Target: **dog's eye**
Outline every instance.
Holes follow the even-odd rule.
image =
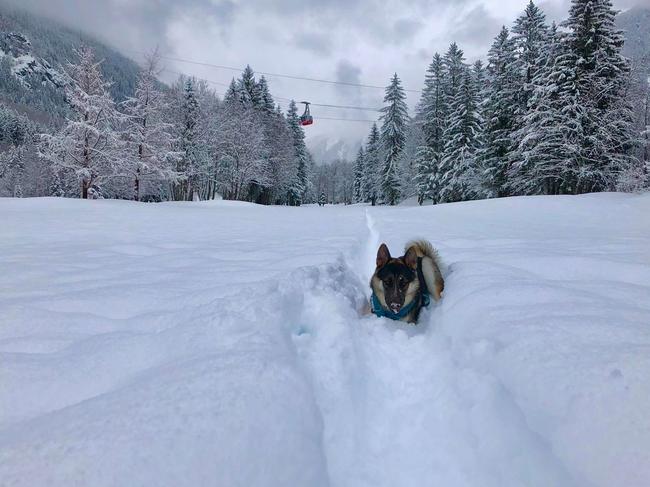
[[[386,286],[391,287],[393,284],[393,279],[391,278],[389,278],[385,280],[384,283]]]

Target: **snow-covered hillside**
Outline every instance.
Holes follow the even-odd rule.
[[[280,208],[226,202],[147,204],[56,199],[0,199],[0,426],[0,485],[311,486],[648,486],[650,477],[650,195],[599,194],[582,196],[516,198],[425,207],[371,208],[365,206]],[[447,284],[443,301],[425,312],[417,328],[357,314],[368,294],[367,283],[378,243],[385,240],[396,254],[407,238],[425,236],[438,247],[445,262]]]

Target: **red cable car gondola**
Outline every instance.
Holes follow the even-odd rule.
[[[313,124],[313,117],[311,116],[309,107],[310,103],[305,101],[300,102],[305,105],[305,110],[303,114],[299,119],[301,127],[302,126],[307,126]]]

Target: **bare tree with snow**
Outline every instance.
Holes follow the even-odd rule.
[[[66,96],[71,107],[72,115],[61,130],[54,134],[43,134],[40,148],[42,156],[55,165],[74,172],[79,180],[81,198],[88,199],[90,186],[101,183],[115,174],[124,160],[120,141],[117,130],[121,117],[109,92],[110,83],[104,80],[100,68],[101,61],[96,61],[93,50],[86,46],[77,51],[78,63],[68,63],[66,74],[67,81]]]
[[[174,142],[172,135],[173,125],[165,120],[165,114],[168,108],[167,99],[159,87],[157,77],[159,73],[159,55],[157,50],[147,57],[146,63],[138,78],[134,96],[128,99],[124,103],[125,122],[123,132],[126,144],[125,153],[126,164],[122,166],[124,172],[128,174],[133,182],[133,199],[137,201],[141,198],[143,180],[155,178],[173,181],[176,176],[173,165],[180,154],[172,150]]]

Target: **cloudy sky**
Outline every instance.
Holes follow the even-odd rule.
[[[305,77],[384,86],[395,71],[400,76],[405,88],[415,91],[421,89],[425,70],[434,52],[443,52],[452,40],[458,42],[470,60],[484,57],[491,41],[502,25],[509,25],[525,7],[527,0],[150,0],[4,0],[13,2],[91,33],[113,45],[135,59],[141,59],[138,54],[158,46],[166,56],[234,67],[250,64],[254,70]],[[368,107],[381,107],[383,90],[336,85],[267,76],[273,94],[284,99],[308,100],[316,103]],[[369,120],[378,118],[375,112],[314,107],[315,124],[307,130],[312,146],[325,139],[356,142],[367,133],[370,123],[325,120],[318,117]],[[165,59],[166,76],[171,77],[171,72],[182,72],[214,81],[213,87],[220,92],[236,72]],[[563,19],[568,9],[568,0],[539,0],[550,20]],[[621,9],[650,0],[615,0],[615,6]],[[409,92],[409,106],[414,107],[418,97],[417,92]]]

